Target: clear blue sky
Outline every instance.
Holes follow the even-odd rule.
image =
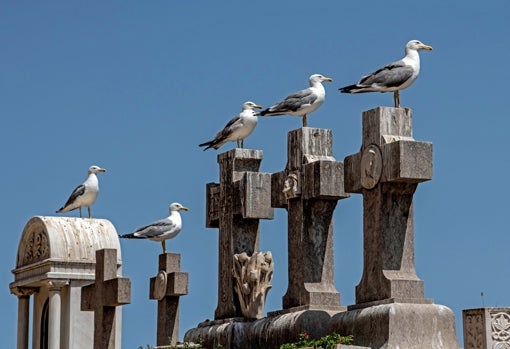
[[[434,178],[419,186],[415,196],[416,274],[425,281],[425,295],[455,311],[458,338],[462,339],[462,309],[482,307],[482,290],[485,306],[510,306],[510,265],[508,220],[510,189],[506,182],[510,167],[507,141],[509,124],[508,91],[510,52],[509,1],[424,1],[417,3],[394,1],[352,2],[336,1],[151,1],[4,1],[0,6],[0,147],[1,151],[0,210],[3,242],[0,246],[2,261],[0,296],[2,347],[15,347],[17,300],[9,291],[20,234],[26,222],[34,215],[54,215],[76,185],[85,179],[87,167],[95,163],[109,170],[100,176],[101,194],[92,209],[93,216],[109,219],[121,234],[167,215],[169,202],[178,201],[191,209],[183,214],[184,226],[180,236],[168,243],[169,251],[182,253],[182,269],[190,274],[189,294],[181,299],[181,339],[184,331],[213,316],[217,301],[217,270],[218,230],[205,228],[205,184],[218,181],[217,151],[204,151],[196,145],[211,138],[249,99],[266,107],[290,93],[307,86],[310,74],[321,73],[335,80],[325,84],[327,97],[323,106],[308,118],[309,126],[333,129],[335,159],[357,152],[361,143],[361,112],[381,105],[392,106],[392,94],[341,95],[337,88],[357,81],[360,76],[403,56],[406,41],[417,38],[435,49],[421,53],[421,75],[413,86],[401,93],[401,104],[413,109],[414,139],[434,142]],[[123,348],[155,343],[156,302],[148,300],[148,279],[156,274],[160,243],[140,240],[122,240],[124,275],[132,279],[132,303],[123,308]],[[360,279],[362,267],[362,200],[355,195],[339,203],[335,213],[335,282],[344,306],[354,303],[354,289]],[[263,150],[262,172],[279,172],[285,167],[287,132],[301,126],[299,117],[262,118],[254,132],[245,142],[245,147]],[[262,222],[261,250],[271,250],[275,259],[275,274],[265,310],[279,310],[287,285],[286,212],[277,208],[274,220]],[[235,147],[231,142],[220,151]]]

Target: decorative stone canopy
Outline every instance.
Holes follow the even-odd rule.
[[[120,246],[116,230],[112,223],[103,219],[90,219],[63,217],[34,216],[28,221],[23,230],[18,249],[16,263],[16,267],[13,271],[15,281],[9,285],[11,290],[17,287],[40,287],[45,280],[55,279],[80,280],[94,280],[95,270],[95,256],[96,250],[107,248],[113,248],[118,251],[117,260],[118,265],[121,266]]]

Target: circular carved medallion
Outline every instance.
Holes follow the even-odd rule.
[[[159,300],[161,300],[166,296],[167,286],[167,274],[166,272],[162,270],[157,275],[155,279],[154,288],[154,297]]]
[[[366,189],[372,189],[378,184],[382,174],[382,155],[379,147],[374,144],[370,145],[364,150],[361,161],[361,185]]]

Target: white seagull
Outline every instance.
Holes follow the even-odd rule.
[[[356,84],[343,87],[339,89],[342,93],[386,92],[394,92],[394,101],[395,107],[400,108],[399,91],[409,87],[418,77],[420,70],[420,63],[419,50],[432,50],[432,47],[417,40],[411,40],[406,44],[405,51],[405,57],[402,59],[389,64],[379,69],[372,73],[362,77],[360,81]]]
[[[85,182],[75,188],[71,194],[67,201],[56,213],[65,213],[74,210],[78,208],[80,213],[80,217],[82,217],[82,212],[81,208],[85,206],[88,208],[88,217],[91,218],[91,211],[90,207],[95,201],[99,192],[99,187],[97,173],[102,172],[106,172],[106,169],[94,165],[89,167],[88,172],[88,177]]]
[[[154,222],[148,225],[138,228],[134,232],[129,234],[119,235],[120,238],[145,239],[149,239],[153,241],[159,241],[162,243],[163,253],[167,253],[165,241],[173,238],[177,236],[181,230],[182,226],[182,220],[179,212],[183,210],[188,212],[188,208],[178,203],[172,203],[169,208],[170,215],[163,219]]]
[[[224,144],[230,141],[236,141],[238,147],[243,148],[244,146],[244,139],[250,135],[256,127],[258,120],[257,114],[255,113],[254,109],[261,109],[262,107],[250,101],[248,101],[243,104],[241,113],[230,120],[222,130],[217,133],[213,140],[198,145],[201,147],[205,147],[204,150],[211,148],[218,149]]]
[[[260,112],[260,116],[272,116],[285,115],[300,116],[302,117],[303,127],[307,127],[307,115],[315,111],[321,106],[325,99],[325,90],[322,84],[323,81],[332,82],[333,80],[320,74],[314,74],[310,76],[309,81],[310,87],[306,89],[301,90],[290,95],[280,102]]]

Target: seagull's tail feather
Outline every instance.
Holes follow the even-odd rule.
[[[356,85],[358,84],[355,84],[351,85],[340,88],[339,89],[341,93],[353,93],[360,92],[356,90],[359,89],[360,86]]]
[[[120,238],[137,239],[144,239],[144,237],[136,236],[135,233],[129,233],[131,234],[127,234],[119,235]]]
[[[218,149],[225,143],[225,140],[223,139],[214,139],[214,140],[200,144],[199,143],[199,147],[206,147],[203,149],[204,151],[211,148]]]
[[[271,108],[266,108],[268,109],[262,110],[259,114],[262,116],[275,116],[284,115],[284,113],[277,111],[271,110]]]

